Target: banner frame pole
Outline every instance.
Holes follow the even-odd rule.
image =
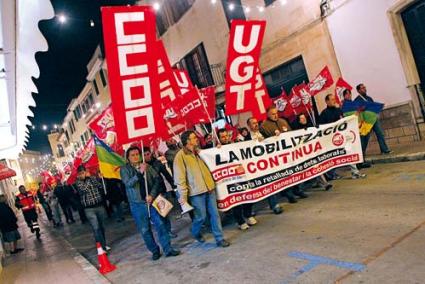
[[[147,176],[146,169],[147,169],[145,166],[144,174],[143,172],[144,178],[145,189],[146,199],[149,194],[148,191]],[[145,164],[144,151],[144,146],[143,139],[141,139],[141,143],[142,159],[143,164]],[[149,219],[151,219],[150,206],[150,204],[146,202],[147,203],[148,215]]]

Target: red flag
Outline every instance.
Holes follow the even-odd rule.
[[[147,6],[122,6],[118,7],[102,7],[102,17],[104,41],[110,86],[111,98],[115,121],[118,141],[121,145],[144,139],[148,140],[156,135],[168,131],[161,110],[161,99],[159,95],[159,87],[158,68],[155,53],[156,45],[155,14],[152,8]]]
[[[94,139],[90,138],[86,144],[84,148],[83,148],[77,152],[76,157],[77,159],[81,159],[81,164],[85,164],[84,165],[88,171],[92,174],[96,174],[97,173],[98,165],[98,161],[95,146]]]
[[[341,107],[342,103],[344,100],[343,92],[347,89],[351,91],[354,88],[346,82],[341,76],[336,83],[335,95],[337,102]]]
[[[274,98],[273,101],[277,108],[281,117],[290,118],[294,116],[294,110],[292,106],[289,101],[289,97],[286,93],[285,90],[282,90],[282,94],[278,97]]]
[[[265,84],[264,79],[259,68],[257,66],[256,72],[255,97],[248,97],[247,101],[252,108],[251,109],[253,115],[257,120],[261,121],[267,119],[267,108],[271,106],[273,103],[269,96],[267,88]]]
[[[176,134],[183,132],[186,128],[185,122],[179,113],[175,111],[175,105],[177,100],[181,98],[181,90],[174,75],[173,70],[171,67],[167,54],[162,41],[160,39],[157,43],[157,48],[156,50],[158,58],[157,62],[158,66],[159,87],[160,91],[162,111],[162,115],[166,122],[167,122],[168,130],[167,132],[161,133],[162,138],[168,139]]]
[[[204,103],[209,115],[210,120],[214,120],[216,115],[215,106],[215,88],[214,86],[210,86],[202,89],[200,89],[198,90],[202,100],[203,100]],[[207,120],[209,121],[204,121],[208,123],[211,121]]]
[[[227,115],[233,115],[243,112],[252,111],[258,114],[263,112],[252,110],[250,103],[254,101],[254,97],[256,92],[256,84],[257,80],[256,75],[256,70],[259,65],[259,61],[266,23],[265,21],[232,20],[228,50],[228,55],[226,67],[226,86],[225,90],[226,112]]]
[[[186,70],[173,69],[173,72],[178,85],[180,88],[181,94],[184,95],[192,89],[194,88],[194,87]]]
[[[47,184],[48,186],[52,186],[55,182],[55,178],[53,177],[49,171],[42,171],[40,174],[40,175],[42,178],[42,182],[43,184]]]
[[[306,110],[312,110],[312,96],[307,85],[303,83],[304,84],[299,85],[295,87],[294,88],[295,93],[302,99],[302,104],[305,106]]]
[[[303,100],[301,96],[301,92],[300,90],[305,87],[302,85],[298,86],[296,86],[292,89],[291,94],[288,99],[295,113],[295,115],[298,115],[303,113],[307,113],[307,108],[305,104],[304,106]]]
[[[204,122],[209,121],[203,102],[197,89],[194,88],[189,91],[183,96],[181,98],[176,106],[176,108],[186,122],[188,127],[191,127],[199,123],[203,123]]]
[[[118,153],[121,155],[123,154],[123,150],[122,145],[118,144],[117,139],[117,135],[115,127],[114,115],[113,114],[112,107],[108,106],[106,109],[89,124],[89,128],[93,130],[97,137],[107,144],[113,151]]]
[[[326,90],[332,86],[334,82],[331,74],[327,65],[319,74],[315,79],[308,84],[308,89],[310,92],[311,96],[314,96],[322,91]]]

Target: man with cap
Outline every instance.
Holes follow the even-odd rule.
[[[96,242],[99,242],[105,251],[109,251],[111,249],[106,244],[105,232],[103,222],[105,218],[105,210],[104,206],[105,200],[105,193],[102,185],[95,177],[89,176],[84,165],[80,165],[77,169],[77,180],[75,184],[75,188],[77,189],[80,199],[82,205],[89,223],[92,228]]]

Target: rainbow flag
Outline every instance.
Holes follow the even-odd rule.
[[[372,102],[360,101],[344,101],[342,109],[345,117],[352,115],[357,115],[359,120],[359,126],[360,136],[364,136],[368,135],[371,131],[378,118],[379,114],[382,111],[384,104]]]
[[[121,179],[120,174],[120,167],[125,165],[125,161],[123,157],[116,153],[105,143],[96,136],[94,136],[95,147],[99,163],[99,167],[100,171],[105,178],[112,178]]]

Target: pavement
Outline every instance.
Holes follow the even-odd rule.
[[[379,154],[379,147],[368,149],[366,160],[374,164],[383,163],[393,163],[413,161],[421,160],[425,160],[425,141],[420,141],[412,143],[394,146],[392,147],[393,153],[389,154]]]
[[[18,247],[26,249],[22,252],[15,255],[7,255],[3,262],[3,270],[0,274],[0,283],[5,284],[20,283],[24,284],[33,283],[67,283],[71,284],[110,283],[107,279],[100,275],[94,266],[90,263],[61,236],[58,232],[51,230],[47,224],[47,220],[40,222],[41,232],[41,239],[37,240],[27,227],[22,216],[18,216],[19,220],[19,229],[22,239],[18,242]]]
[[[174,258],[163,258],[153,263],[130,217],[122,223],[107,219],[107,239],[111,247],[110,261],[118,266],[117,270],[105,276],[111,283],[317,283],[422,283],[425,278],[425,240],[423,236],[425,232],[425,160],[411,162],[384,164],[379,164],[361,171],[369,174],[365,180],[351,180],[349,172],[341,172],[347,178],[334,182],[334,189],[328,192],[318,189],[310,190],[310,197],[291,205],[281,199],[285,212],[281,215],[273,215],[263,202],[254,206],[259,223],[245,232],[238,230],[235,224],[226,218],[224,229],[226,238],[233,244],[227,248],[217,248],[210,234],[206,235],[207,243],[200,245],[191,238],[189,232],[190,219],[184,217],[173,221],[173,229],[180,236],[172,242],[182,251],[182,255]],[[77,223],[52,232],[44,231],[41,245],[30,238],[25,240],[27,256],[7,257],[3,273],[0,278],[0,283],[19,283],[26,279],[28,283],[65,283],[73,277],[84,277],[83,281],[71,279],[83,283],[101,283],[90,278],[80,265],[71,265],[77,251],[82,254],[93,266],[97,265],[96,251],[90,227]],[[56,275],[56,271],[63,273],[59,281],[43,278],[45,269]],[[37,271],[34,266],[24,273],[18,270],[19,264],[31,266],[39,263]],[[59,264],[56,259],[63,260]]]

